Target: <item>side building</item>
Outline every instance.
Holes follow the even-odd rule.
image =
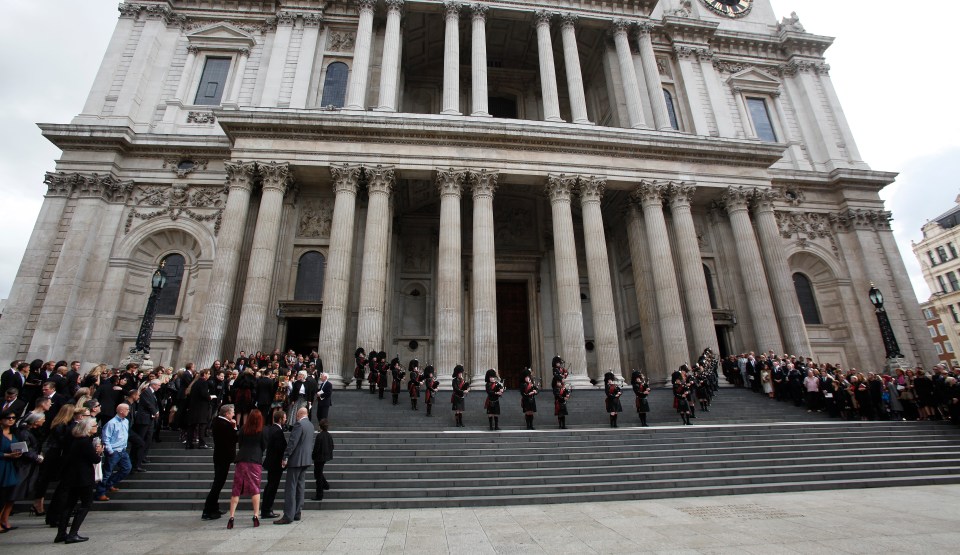
[[[960,248],[960,195],[958,195],[955,206],[927,222],[922,228],[923,238],[918,242],[912,244],[913,251],[920,264],[925,281],[931,292],[930,298],[923,306],[933,308],[936,314],[942,322],[939,335],[946,336],[949,346],[960,345],[960,257],[957,252]],[[936,336],[931,328],[930,336],[936,341]],[[943,361],[944,354],[938,348],[938,354]],[[954,354],[949,359],[955,359]],[[948,361],[953,365],[957,363]]]
[[[209,363],[242,350],[317,349],[336,380],[352,375],[352,354],[357,345],[433,364],[444,374],[461,362],[474,380],[496,367],[513,387],[526,366],[545,379],[553,355],[564,357],[575,385],[640,368],[659,381],[709,347],[721,354],[771,350],[864,368],[883,368],[884,350],[867,292],[873,282],[882,290],[896,336],[908,361],[931,366],[936,358],[878,192],[896,178],[863,162],[834,89],[824,54],[834,39],[807,32],[795,16],[778,21],[768,0],[455,1],[397,0],[260,0],[256,2],[145,0],[121,3],[119,20],[83,110],[70,122],[39,125],[63,154],[44,179],[49,188],[0,324],[0,358],[77,358],[88,364],[119,361],[134,344],[155,268],[163,261],[169,280],[158,301],[152,355],[157,364]]]

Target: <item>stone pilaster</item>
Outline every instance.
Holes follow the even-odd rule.
[[[774,212],[774,201],[778,195],[772,190],[757,190],[753,200],[754,212],[759,241],[779,324],[782,326],[783,340],[788,353],[800,356],[811,356],[812,349],[784,252],[784,245],[780,235]]]
[[[349,294],[357,188],[361,172],[361,167],[344,165],[330,167],[335,195],[330,235],[330,243],[325,272],[319,343],[319,352],[326,362],[325,367],[336,386],[351,378],[353,367],[348,363],[344,363],[344,345],[346,330]]]
[[[577,43],[575,26],[577,19],[577,15],[567,13],[562,16],[561,32],[568,89],[570,100],[573,123],[582,124],[591,124],[587,114],[584,86]]]
[[[583,387],[589,385],[586,367],[586,359],[579,277],[571,208],[571,193],[576,188],[577,178],[573,176],[559,175],[548,176],[547,191],[551,203],[553,224],[553,238],[555,271],[560,333],[560,356],[567,361],[571,383]]]
[[[489,117],[488,103],[486,36],[485,23],[488,9],[486,5],[477,3],[471,6],[472,16],[472,116]]]
[[[451,169],[437,169],[437,184],[441,198],[436,297],[436,342],[435,351],[436,367],[441,374],[452,371],[454,366],[461,363],[463,355],[462,342],[462,296],[463,290],[462,267],[462,246],[460,205],[462,188],[466,177],[466,171]]]
[[[681,281],[686,301],[688,322],[694,344],[690,357],[698,357],[707,346],[715,353],[719,352],[712,310],[710,303],[696,231],[691,211],[691,205],[696,189],[694,185],[689,183],[672,183],[669,191],[670,205],[680,265]]]
[[[644,372],[651,380],[666,383],[671,373],[665,366],[663,359],[662,343],[655,299],[656,295],[654,288],[645,227],[642,215],[642,206],[635,200],[628,203],[627,212],[627,232],[630,251],[632,271],[640,321],[642,343],[644,351]]]
[[[663,209],[663,198],[668,189],[664,183],[644,181],[638,186],[633,194],[642,207],[655,291],[660,325],[664,361],[668,375],[682,364],[689,363],[689,352],[679,291]]]
[[[372,349],[384,350],[383,340],[384,308],[386,288],[386,269],[389,246],[390,224],[390,200],[395,178],[393,167],[378,166],[364,168],[368,191],[368,203],[364,242],[364,249],[361,270],[361,287],[359,305],[357,344],[368,351]]]
[[[366,110],[366,97],[370,57],[372,46],[373,24],[375,0],[356,0],[359,16],[358,28],[355,41],[353,63],[351,69],[348,83],[346,104],[345,109],[352,110]]]
[[[258,170],[261,177],[262,189],[260,205],[252,243],[237,335],[236,349],[252,352],[270,347],[262,343],[267,315],[272,311],[268,305],[273,283],[277,246],[282,218],[284,194],[292,180],[289,164],[271,162],[258,164]]]
[[[455,1],[448,1],[444,2],[445,12],[444,64],[442,115],[460,115],[459,70],[460,65],[459,30],[459,15],[461,4]]]
[[[579,181],[585,244],[585,250],[593,319],[593,324],[598,364],[598,375],[594,377],[602,381],[602,376],[607,372],[612,372],[617,376],[623,375],[620,356],[609,264],[601,205],[601,201],[606,185],[606,179],[591,177],[581,177]]]
[[[381,67],[381,75],[378,111],[396,111],[397,88],[400,68],[401,33],[400,26],[401,13],[404,4],[403,0],[384,0],[387,7],[387,18]]]
[[[646,128],[639,91],[639,84],[636,73],[628,38],[628,31],[630,27],[630,21],[618,19],[613,22],[612,31],[617,54],[627,107],[629,128]]]
[[[655,125],[658,130],[671,130],[672,126],[670,121],[656,59],[651,38],[652,25],[648,22],[643,22],[638,27],[636,38],[641,59],[644,77],[650,99]]]
[[[729,187],[722,198],[729,217],[736,244],[738,262],[757,343],[752,349],[758,352],[772,349],[778,353],[783,353],[783,348],[779,328],[767,282],[763,263],[748,210],[749,205],[754,193],[754,189],[741,187]]]
[[[488,368],[498,368],[495,257],[493,198],[498,182],[498,173],[490,171],[470,172],[470,182],[473,194],[473,238],[472,283],[471,287],[473,316],[473,353],[474,367],[472,371],[472,383],[478,386],[482,384],[484,374]]]
[[[545,121],[562,122],[559,109],[559,101],[554,57],[550,29],[552,13],[542,10],[534,13],[537,38],[542,97]]]
[[[196,362],[201,368],[208,367],[216,360],[228,354],[222,352],[223,342],[230,317],[238,273],[243,236],[249,209],[250,199],[256,167],[253,162],[227,161],[225,165],[228,194],[217,245],[214,267],[218,270],[211,274],[207,304],[204,308]]]

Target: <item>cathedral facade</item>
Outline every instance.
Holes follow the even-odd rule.
[[[884,348],[867,292],[872,282],[882,291],[896,336],[909,362],[932,365],[936,358],[878,193],[896,174],[872,170],[861,158],[833,87],[824,54],[833,39],[807,32],[795,15],[778,22],[768,0],[543,0],[539,1],[299,0],[146,0],[121,3],[116,28],[83,109],[70,123],[40,124],[44,135],[64,152],[44,178],[48,191],[0,324],[0,356],[116,363],[134,346],[157,265],[168,277],[158,299],[151,354],[155,363],[179,366],[276,348],[318,352],[335,381],[349,380],[357,346],[432,364],[445,374],[460,362],[474,379],[497,367],[511,385],[527,366],[543,377],[554,355],[564,357],[574,384],[639,368],[658,381],[708,348],[724,353],[772,350],[874,371],[884,365]]]

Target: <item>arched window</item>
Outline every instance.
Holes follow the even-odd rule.
[[[715,290],[711,272],[708,266],[705,263],[703,266],[704,275],[711,309],[715,309],[718,308]]]
[[[793,279],[796,293],[805,324],[810,325],[818,325],[822,324],[812,284],[807,276],[799,272],[793,274]]]
[[[175,315],[177,310],[181,286],[183,280],[185,260],[182,255],[174,253],[166,256],[163,260],[165,264],[163,270],[166,276],[166,283],[157,299],[157,315]]]
[[[322,301],[325,264],[325,259],[321,253],[314,251],[309,251],[300,257],[298,265],[294,299],[300,301]]]
[[[673,99],[673,97],[669,90],[663,88],[663,93],[668,114],[671,126],[674,130],[679,130],[679,124]]]
[[[342,62],[334,62],[327,67],[326,76],[324,81],[322,97],[320,104],[323,107],[332,106],[338,108],[342,108],[344,104],[349,72],[348,66]]]

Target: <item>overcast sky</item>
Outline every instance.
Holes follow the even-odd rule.
[[[895,234],[919,299],[924,300],[930,295],[909,244],[920,239],[922,223],[951,207],[960,190],[960,106],[954,97],[958,78],[953,57],[955,26],[947,13],[948,0],[914,3],[890,0],[863,2],[828,0],[771,0],[778,17],[796,11],[808,32],[837,37],[826,55],[834,83],[864,160],[875,170],[900,172],[897,182],[880,193],[894,216]],[[44,195],[43,173],[54,169],[54,161],[61,153],[41,136],[36,122],[66,123],[81,110],[115,24],[118,0],[3,0],[4,15],[0,25],[0,73],[4,78],[0,93],[0,204],[5,232],[0,243],[0,299],[7,298]]]

